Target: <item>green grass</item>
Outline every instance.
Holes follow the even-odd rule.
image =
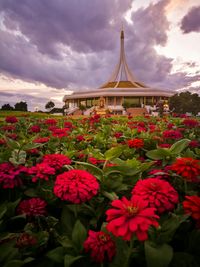
[[[58,116],[46,113],[32,112],[13,111],[1,111],[0,109],[0,120],[1,120],[8,116],[22,117],[26,117],[41,118],[63,118],[63,116]]]

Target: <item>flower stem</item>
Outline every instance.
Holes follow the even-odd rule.
[[[133,249],[134,243],[134,239],[132,239],[131,238],[130,243],[129,249],[127,254],[128,254],[124,264],[123,267],[129,267],[130,265],[130,261]]]
[[[184,180],[184,189],[186,195],[187,193],[187,182],[188,181]]]

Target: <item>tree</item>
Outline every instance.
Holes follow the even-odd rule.
[[[170,110],[172,110],[176,113],[184,114],[187,112],[189,112],[195,115],[199,112],[200,112],[200,96],[197,94],[196,93],[192,94],[191,92],[187,91],[188,92],[183,92],[179,94],[176,94],[170,98]]]
[[[14,110],[14,108],[9,104],[4,104],[3,106],[2,104],[1,110]]]
[[[15,106],[15,110],[18,111],[27,111],[27,103],[22,101],[17,103],[13,106]]]
[[[45,105],[45,109],[49,110],[49,111],[55,106],[54,102],[50,101]]]

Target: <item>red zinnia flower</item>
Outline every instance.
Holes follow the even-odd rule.
[[[53,129],[52,135],[55,137],[61,138],[69,136],[68,135],[68,131],[71,129],[67,128],[58,128],[54,130]]]
[[[88,162],[94,165],[98,165],[97,164],[105,162],[105,160],[100,160],[93,157],[88,157]]]
[[[188,127],[191,128],[196,127],[200,124],[199,123],[198,121],[194,119],[191,119],[187,118],[189,119],[184,119],[183,124]]]
[[[114,242],[111,238],[110,235],[102,231],[96,232],[91,230],[90,229],[88,233],[89,235],[85,242],[84,243],[84,248],[86,252],[92,251],[91,252],[91,257],[94,261],[98,263],[102,263],[105,260],[111,261],[116,252],[116,247]]]
[[[39,125],[33,125],[32,127],[31,125],[30,132],[35,133],[39,133],[41,130]]]
[[[172,164],[171,169],[171,170],[176,172],[176,173],[184,178],[188,181],[192,181],[196,182],[198,177],[200,174],[200,161],[192,158],[179,158]]]
[[[30,247],[36,244],[37,243],[37,239],[33,236],[29,234],[24,232],[25,233],[21,233],[19,237],[17,239],[16,243],[16,247],[20,249],[21,248]]]
[[[73,126],[72,122],[70,122],[66,121],[65,123],[64,121],[64,127],[67,128],[73,128]]]
[[[114,132],[114,137],[119,138],[124,134],[121,132],[116,132],[115,134]]]
[[[6,140],[2,138],[1,140],[0,138],[0,145],[5,145],[6,144]]]
[[[5,131],[12,131],[16,130],[16,127],[13,125],[4,125],[3,127],[2,125],[2,130]]]
[[[30,198],[32,199],[23,200],[20,202],[17,208],[17,213],[20,214],[24,214],[29,217],[38,216],[46,215],[46,206],[47,204],[43,199],[39,198]]]
[[[190,140],[189,147],[195,148],[200,146],[200,143],[196,140],[192,140],[191,142]]]
[[[198,196],[185,196],[186,200],[184,201],[183,202],[183,207],[186,214],[190,214],[193,219],[197,221],[197,225],[200,225],[200,197]]]
[[[80,142],[85,140],[84,136],[82,135],[77,135],[76,138],[77,141]]]
[[[18,136],[16,136],[18,135],[14,133],[10,133],[5,136],[9,137],[11,139],[16,140]]]
[[[5,119],[6,122],[9,123],[14,123],[18,122],[18,119],[14,116],[7,116]]]
[[[134,139],[128,140],[128,146],[131,148],[142,148],[144,146],[144,142],[143,139],[136,138]]]
[[[107,226],[107,230],[111,232],[116,236],[121,236],[125,240],[130,240],[133,234],[135,233],[139,241],[145,241],[148,237],[147,233],[150,226],[152,225],[156,227],[158,226],[158,222],[155,220],[159,218],[159,216],[155,214],[155,208],[148,207],[148,201],[144,200],[141,197],[135,196],[128,200],[124,197],[120,200],[115,200],[110,204],[114,207],[106,211],[107,219],[108,223]]]
[[[14,187],[22,185],[22,181],[20,177],[20,174],[27,171],[27,168],[23,166],[16,166],[16,167],[10,163],[1,163],[0,166],[0,184],[2,184],[2,187],[5,188],[14,188]]]
[[[34,175],[32,178],[32,182],[36,182],[39,178],[40,179],[48,181],[49,179],[49,175],[54,175],[55,173],[55,169],[51,167],[46,163],[45,162],[43,163],[39,163],[35,166],[32,166],[28,171],[29,174]]]
[[[71,164],[71,160],[66,156],[61,154],[48,154],[50,155],[45,155],[43,159],[43,163],[45,163],[52,167],[53,168],[57,170],[62,168],[65,165],[69,165]]]
[[[142,199],[148,202],[148,207],[153,207],[157,209],[158,213],[163,213],[163,212],[172,210],[174,207],[178,202],[178,194],[174,188],[169,184],[169,182],[156,178],[147,178],[149,179],[140,180],[138,181],[132,191],[133,196],[138,196]]]
[[[71,201],[73,203],[77,203],[77,204],[85,202],[89,200],[94,196],[97,194],[99,187],[96,177],[84,170],[71,170],[67,172],[65,172],[57,176],[54,187],[54,193],[55,195],[63,200]]]
[[[182,138],[182,133],[178,130],[167,130],[163,132],[163,137],[167,139],[173,139],[177,140]]]
[[[43,122],[47,125],[56,125],[57,124],[57,120],[53,119],[47,119]]]
[[[44,143],[48,142],[50,138],[48,137],[41,137],[40,138],[36,138],[36,139],[32,141],[35,143]]]

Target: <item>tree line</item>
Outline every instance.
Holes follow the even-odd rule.
[[[9,103],[2,105],[1,110],[5,110],[9,111],[7,110],[13,111],[11,110],[15,111],[13,110],[18,111],[28,111],[28,106],[26,102],[22,101],[17,103],[14,105],[14,107],[9,104]]]
[[[188,91],[187,91],[178,94],[178,93],[172,96],[169,101],[170,106],[170,110],[173,110],[173,112],[181,114],[185,114],[187,112],[194,114],[192,115],[197,115],[200,111],[200,96],[196,93],[192,93]],[[6,104],[2,105],[1,110],[11,110],[22,111],[26,111],[28,110],[28,106],[26,102],[21,101],[15,104],[14,107],[9,104]],[[54,102],[50,101],[48,101],[45,106],[45,109],[49,112],[51,112],[55,106]]]

